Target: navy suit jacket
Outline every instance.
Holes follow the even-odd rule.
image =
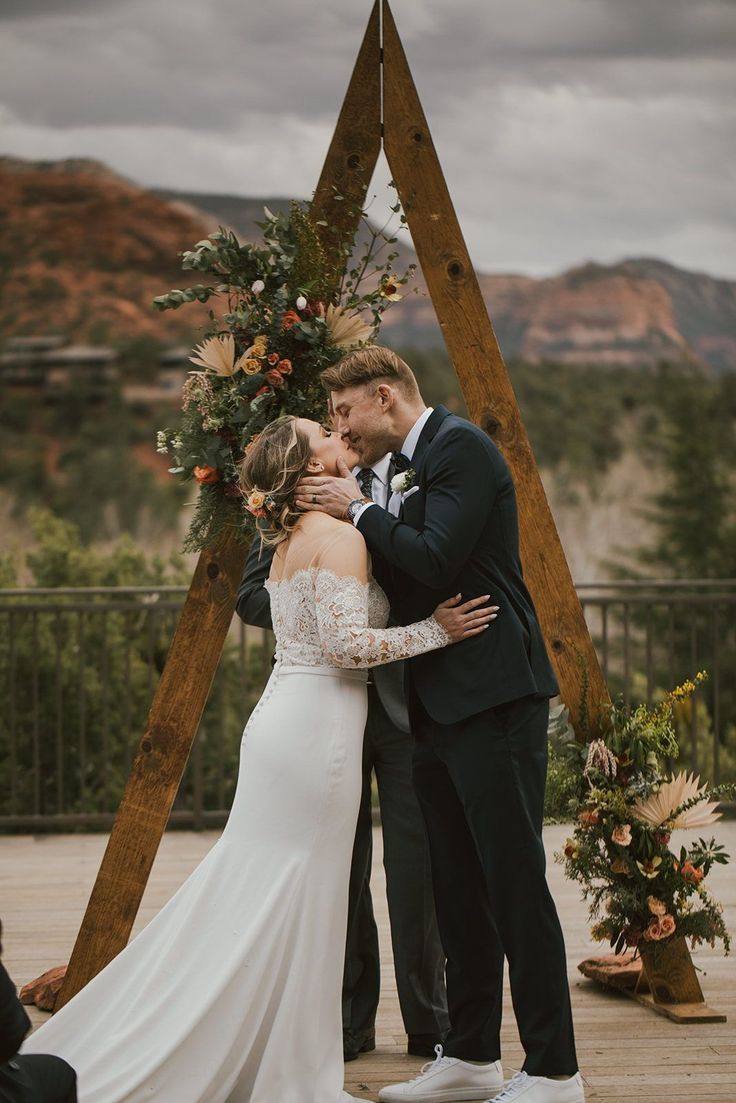
[[[393,614],[406,625],[429,616],[440,602],[459,592],[467,599],[488,593],[500,610],[497,619],[480,635],[410,660],[407,677],[428,713],[440,723],[454,723],[489,708],[528,695],[555,696],[559,691],[520,564],[516,495],[510,471],[498,448],[483,431],[440,406],[434,410],[423,429],[410,465],[416,474],[414,493],[405,494],[400,520],[376,505],[365,510],[357,523],[373,557],[380,557],[392,578],[388,584]]]

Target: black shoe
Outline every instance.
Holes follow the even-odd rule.
[[[407,1054],[414,1056],[418,1056],[431,1058],[435,1056],[435,1045],[444,1043],[444,1035],[439,1034],[409,1034],[407,1037]]]
[[[375,1041],[375,1034],[373,1030],[363,1031],[359,1031],[343,1030],[343,1053],[345,1062],[351,1061],[355,1059],[362,1053],[366,1053],[375,1050],[376,1046]]]

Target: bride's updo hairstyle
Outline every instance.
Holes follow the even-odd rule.
[[[298,482],[306,475],[311,455],[310,439],[297,428],[297,418],[287,415],[275,420],[266,427],[251,445],[240,467],[240,485],[247,509],[258,518],[258,530],[264,543],[276,545],[285,540],[293,530],[302,513],[295,507],[295,493]]]

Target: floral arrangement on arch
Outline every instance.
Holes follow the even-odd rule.
[[[292,202],[288,215],[275,214],[264,208],[263,243],[240,243],[233,232],[222,227],[182,255],[182,268],[207,274],[209,282],[159,296],[153,303],[158,310],[176,309],[187,303],[220,300],[224,308],[221,315],[210,309],[210,326],[190,359],[195,366],[184,386],[181,424],[157,432],[157,451],[173,456],[172,474],[197,482],[200,491],[183,550],[201,551],[228,527],[246,539],[265,503],[243,503],[238,484],[238,467],[250,445],[269,422],[286,413],[321,420],[326,416],[326,398],[319,381],[320,372],[338,360],[347,349],[375,341],[385,307],[401,298],[399,288],[411,278],[415,264],[398,277],[391,269],[398,253],[390,250],[382,261],[379,254],[396,242],[387,224],[376,230],[362,211],[359,218],[366,244],[362,258],[353,264],[353,240],[337,242],[337,249],[325,250],[323,236],[336,231],[311,215],[308,207]],[[391,209],[402,225],[406,222],[397,202]],[[337,256],[344,270],[329,258]]]
[[[734,791],[731,785],[711,790],[696,777],[683,771],[673,776],[665,771],[665,761],[677,758],[678,746],[674,722],[674,712],[707,676],[702,672],[671,691],[657,707],[639,706],[632,710],[615,703],[599,738],[576,751],[581,772],[580,795],[571,808],[576,817],[576,827],[556,859],[564,863],[567,876],[581,883],[584,897],[590,901],[591,934],[598,941],[608,940],[617,954],[629,947],[645,952],[680,936],[690,940],[691,946],[721,940],[726,954],[731,947],[720,904],[710,896],[704,881],[715,864],[726,864],[730,858],[714,838],[672,848],[673,831],[707,827],[721,816],[711,798]]]

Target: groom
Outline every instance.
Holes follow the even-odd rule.
[[[413,779],[428,832],[438,922],[446,957],[450,1029],[443,1052],[416,1079],[381,1090],[382,1103],[430,1103],[497,1095],[504,1086],[499,1058],[504,957],[508,960],[513,1004],[526,1057],[523,1069],[504,1090],[502,1103],[581,1103],[584,1097],[577,1065],[562,931],[546,882],[542,832],[549,698],[559,692],[519,562],[516,496],[509,469],[495,445],[480,429],[442,408],[427,409],[410,368],[391,350],[375,346],[353,351],[321,375],[333,406],[335,424],[366,465],[390,450],[404,471],[385,510],[364,496],[345,466],[342,478],[316,477],[303,480],[297,504],[304,510],[319,509],[352,522],[361,532],[390,592],[394,614],[404,625],[423,618],[451,594],[466,599],[488,593],[501,609],[492,631],[408,662],[407,692],[414,747]]]

